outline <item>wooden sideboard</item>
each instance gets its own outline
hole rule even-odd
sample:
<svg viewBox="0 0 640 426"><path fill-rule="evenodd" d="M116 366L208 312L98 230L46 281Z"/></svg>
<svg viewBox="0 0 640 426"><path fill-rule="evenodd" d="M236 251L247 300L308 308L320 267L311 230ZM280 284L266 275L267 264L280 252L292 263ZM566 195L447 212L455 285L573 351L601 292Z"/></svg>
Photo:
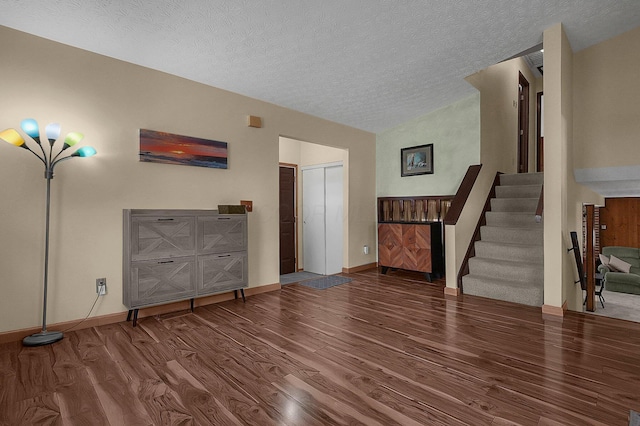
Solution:
<svg viewBox="0 0 640 426"><path fill-rule="evenodd" d="M452 196L421 196L417 197L378 197L378 263L384 274L391 268L395 268L423 272L428 281L432 280L432 275L438 278L443 277L445 272L444 255L444 241L442 221L446 214L451 202Z"/></svg>

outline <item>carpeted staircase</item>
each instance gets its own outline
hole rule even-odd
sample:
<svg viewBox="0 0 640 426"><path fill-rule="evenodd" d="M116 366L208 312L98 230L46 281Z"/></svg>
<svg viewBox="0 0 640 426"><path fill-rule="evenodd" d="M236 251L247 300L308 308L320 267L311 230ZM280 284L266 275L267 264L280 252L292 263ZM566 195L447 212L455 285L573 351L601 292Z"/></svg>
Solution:
<svg viewBox="0 0 640 426"><path fill-rule="evenodd" d="M491 199L491 211L486 212L486 226L481 227L481 239L475 243L475 257L469 258L469 274L462 278L464 294L468 294L534 306L542 306L544 281L543 275L543 223L535 221L535 214L543 181L543 173L525 173L500 176L500 185L496 187L496 198Z"/></svg>

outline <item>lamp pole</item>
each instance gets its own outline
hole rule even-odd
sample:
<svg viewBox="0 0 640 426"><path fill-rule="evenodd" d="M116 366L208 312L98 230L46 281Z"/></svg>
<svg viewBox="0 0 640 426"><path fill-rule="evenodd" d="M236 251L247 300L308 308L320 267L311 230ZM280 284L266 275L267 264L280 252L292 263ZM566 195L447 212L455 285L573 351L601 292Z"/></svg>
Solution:
<svg viewBox="0 0 640 426"><path fill-rule="evenodd" d="M60 162L75 157L89 157L97 154L93 147L81 147L70 155L59 158L64 151L79 142L83 136L76 132L69 133L64 140L64 145L57 154L53 157L53 147L60 134L60 125L56 123L49 124L46 129L47 136L49 143L49 151L48 156L41 143L39 129L36 121L32 119L24 119L21 124L22 130L36 142L41 151L41 155L30 149L20 134L14 129L8 129L0 132L0 138L11 144L24 148L33 154L44 164L45 170L44 176L46 180L45 240L44 270L43 285L43 304L42 331L23 338L23 345L28 346L38 346L50 344L63 339L63 333L59 331L48 331L46 322L48 283L49 244L50 238L50 219L51 181L54 176L54 166Z"/></svg>

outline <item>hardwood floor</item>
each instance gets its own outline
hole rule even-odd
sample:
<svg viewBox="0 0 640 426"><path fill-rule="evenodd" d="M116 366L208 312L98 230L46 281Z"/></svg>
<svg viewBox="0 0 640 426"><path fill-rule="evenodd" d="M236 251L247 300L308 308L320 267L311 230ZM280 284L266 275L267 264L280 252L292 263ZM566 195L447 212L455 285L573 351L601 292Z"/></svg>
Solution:
<svg viewBox="0 0 640 426"><path fill-rule="evenodd" d="M374 270L349 275L351 282L322 291L293 284L285 286L279 291L248 297L246 303L231 301L165 316L140 319L136 329L127 322L66 333L64 340L46 347L25 348L19 342L0 345L0 424L164 425L183 424L245 425L329 425L333 424L394 425L628 425L629 409L640 410L640 324L571 312L561 320L543 320L540 309L474 297L444 298L442 284L426 284L419 274L395 271L381 276Z"/></svg>

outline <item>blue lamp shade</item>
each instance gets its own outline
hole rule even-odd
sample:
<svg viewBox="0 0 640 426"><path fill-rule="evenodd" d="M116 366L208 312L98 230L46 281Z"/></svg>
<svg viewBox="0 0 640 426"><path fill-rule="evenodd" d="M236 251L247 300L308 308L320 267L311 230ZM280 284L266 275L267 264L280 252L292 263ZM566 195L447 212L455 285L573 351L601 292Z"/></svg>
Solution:
<svg viewBox="0 0 640 426"><path fill-rule="evenodd" d="M21 135L14 129L10 128L12 129L7 129L1 132L0 133L0 138L9 143L16 146L25 146L25 142Z"/></svg>
<svg viewBox="0 0 640 426"><path fill-rule="evenodd" d="M51 123L46 126L46 135L51 145L53 145L60 135L61 127L59 123Z"/></svg>
<svg viewBox="0 0 640 426"><path fill-rule="evenodd" d="M90 157L96 154L97 152L93 147L89 146L85 146L80 148L71 155L71 156L76 157Z"/></svg>
<svg viewBox="0 0 640 426"><path fill-rule="evenodd" d="M21 127L24 132L32 138L37 141L39 140L39 128L36 120L32 119L24 119L21 123Z"/></svg>

